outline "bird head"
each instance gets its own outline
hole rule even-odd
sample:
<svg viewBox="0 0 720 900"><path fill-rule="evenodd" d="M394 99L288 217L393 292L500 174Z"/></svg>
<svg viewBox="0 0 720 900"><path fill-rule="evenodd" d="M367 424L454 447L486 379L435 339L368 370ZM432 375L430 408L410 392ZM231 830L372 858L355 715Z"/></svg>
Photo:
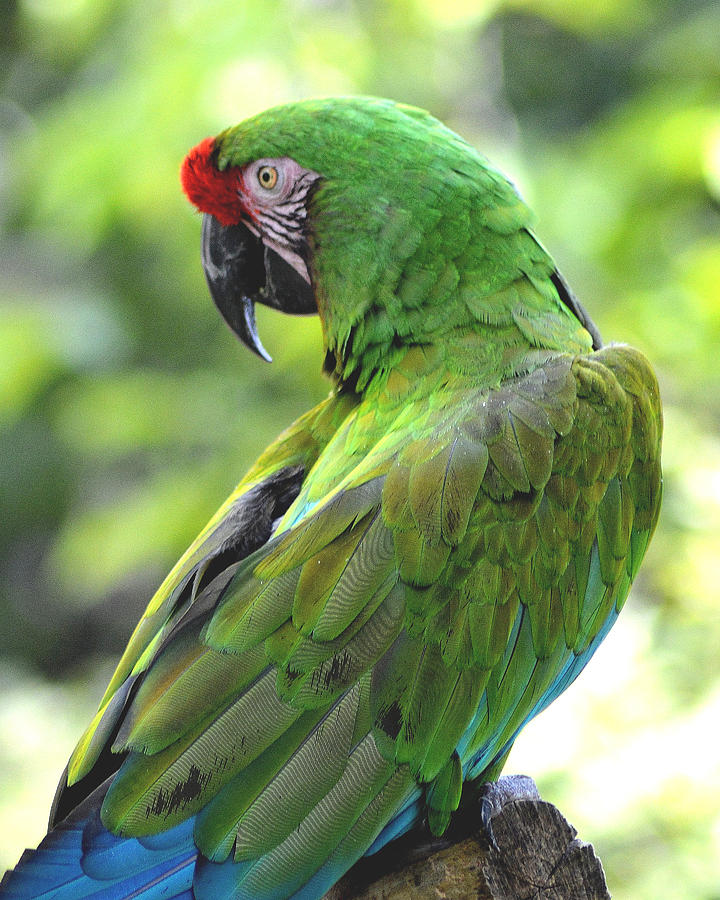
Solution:
<svg viewBox="0 0 720 900"><path fill-rule="evenodd" d="M182 162L181 179L186 196L203 213L202 262L213 299L230 326L255 353L269 360L255 329L254 306L258 302L292 314L320 313L328 349L343 356L353 331L372 307L390 306L405 260L417 249L425 232L440 218L440 208L453 200L442 195L447 176L458 178L445 159L449 148L455 148L456 169L480 169L480 157L468 145L424 111L382 100L360 97L298 102L270 109L197 145ZM386 320L378 326L392 332L393 326Z"/></svg>
<svg viewBox="0 0 720 900"><path fill-rule="evenodd" d="M196 145L183 162L180 180L189 199L203 214L202 261L212 297L229 325L255 353L269 360L256 332L254 310L256 302L293 314L320 314L327 357L325 367L339 379L363 387L379 368L390 366L409 344L441 343L497 320L515 329L510 309L484 311L483 298L524 277L530 263L538 269L527 276L542 278L554 268L551 260L527 233L531 216L512 184L470 145L425 111L389 101L363 97L303 101L272 108Z"/></svg>
<svg viewBox="0 0 720 900"><path fill-rule="evenodd" d="M289 313L308 314L318 312L308 267L307 210L310 191L319 178L318 174L301 166L289 157L254 159L242 165L219 166L220 142L208 137L189 152L182 166L181 180L188 198L204 213L202 231L202 263L211 294L223 317L245 344L266 361L271 361L259 338L255 325L254 304L259 302Z"/></svg>

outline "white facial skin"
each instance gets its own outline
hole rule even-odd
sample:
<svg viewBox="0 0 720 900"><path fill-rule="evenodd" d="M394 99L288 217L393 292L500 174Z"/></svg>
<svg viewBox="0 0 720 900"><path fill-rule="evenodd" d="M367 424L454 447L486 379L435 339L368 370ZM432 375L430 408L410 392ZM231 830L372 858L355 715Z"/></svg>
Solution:
<svg viewBox="0 0 720 900"><path fill-rule="evenodd" d="M307 216L306 200L310 189L319 176L316 172L302 167L290 157L258 159L241 168L240 192L244 215L243 222L267 246L274 250L310 284L310 278L306 264L298 251L302 238Z"/></svg>

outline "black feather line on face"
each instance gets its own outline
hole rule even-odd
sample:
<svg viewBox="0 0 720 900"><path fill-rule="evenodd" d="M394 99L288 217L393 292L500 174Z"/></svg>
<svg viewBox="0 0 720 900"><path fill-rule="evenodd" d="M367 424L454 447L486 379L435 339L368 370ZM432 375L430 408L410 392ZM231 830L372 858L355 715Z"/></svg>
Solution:
<svg viewBox="0 0 720 900"><path fill-rule="evenodd" d="M268 204L260 207L256 210L253 221L247 223L252 230L256 229L260 232L260 236L277 245L274 249L281 251L284 246L298 255L307 263L308 259L308 205L320 178L312 173L307 172L297 182L292 193L276 204Z"/></svg>

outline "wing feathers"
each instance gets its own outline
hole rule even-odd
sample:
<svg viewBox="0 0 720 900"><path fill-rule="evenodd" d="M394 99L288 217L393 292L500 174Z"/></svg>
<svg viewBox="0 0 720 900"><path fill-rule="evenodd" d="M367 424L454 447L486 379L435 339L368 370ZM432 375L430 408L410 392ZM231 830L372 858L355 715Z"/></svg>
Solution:
<svg viewBox="0 0 720 900"><path fill-rule="evenodd" d="M258 857L276 847L296 828L300 826L307 814L333 787L341 778L349 760L361 693L360 684L356 684L325 716L289 761L267 785L239 821L235 845L235 859ZM283 811L282 817L277 813L281 807Z"/></svg>
<svg viewBox="0 0 720 900"><path fill-rule="evenodd" d="M352 752L342 775L333 787L309 812L299 827L295 828L282 843L242 872L231 895L238 900L255 900L259 898L288 897L310 879L319 867L333 852L373 802L387 787L395 782L394 798L397 802L398 787L407 789L409 777L400 771L395 779L396 767L386 761L376 750L372 737L368 736ZM207 883L200 874L197 880L196 892L199 900L218 896L212 881L212 872L205 867L203 874L207 873ZM373 831L379 831L380 825L374 812L371 835L366 840L370 844Z"/></svg>
<svg viewBox="0 0 720 900"><path fill-rule="evenodd" d="M347 424L309 478L276 535L241 561L224 556L234 529L216 521L203 540L215 533L213 553L181 568L182 576L154 606L134 642L143 647L90 729L74 765L79 778L113 739L113 752L127 754L102 804L103 826L150 842L196 815L195 840L207 860L199 860L193 889L196 897L277 898L319 896L376 838L409 798L425 798L431 829L441 834L459 801L462 777L481 777L508 749L521 726L576 676L622 606L656 520L660 494L657 395L643 362L634 352L612 346L589 357L559 356L491 391L448 376L417 410L386 398ZM289 469L285 494L275 503L289 503L298 479Z"/></svg>
<svg viewBox="0 0 720 900"><path fill-rule="evenodd" d="M135 750L147 754L156 754L198 727L198 723L205 724L211 721L254 681L267 666L264 653L259 649L241 656L220 653L198 641L196 634L189 634L185 642L175 641L152 668L140 688L124 720L113 747L116 752Z"/></svg>
<svg viewBox="0 0 720 900"><path fill-rule="evenodd" d="M216 862L224 861L233 851L239 821L245 813L303 744L312 738L314 730L326 714L324 710L311 710L301 715L271 746L244 769L233 777L203 809L198 816L195 834L198 846L205 856Z"/></svg>
<svg viewBox="0 0 720 900"><path fill-rule="evenodd" d="M296 568L267 581L245 573L229 586L218 609L213 616L206 633L207 642L218 649L240 654L256 646L280 627L290 616L300 574Z"/></svg>
<svg viewBox="0 0 720 900"><path fill-rule="evenodd" d="M276 672L268 667L255 682L209 724L204 720L185 738L150 756L134 751L124 763L109 790L103 805L103 820L108 827L119 833L147 834L157 830L158 825L169 827L182 821L199 810L235 773L249 764L286 730L300 715L300 711L279 699L275 689Z"/></svg>

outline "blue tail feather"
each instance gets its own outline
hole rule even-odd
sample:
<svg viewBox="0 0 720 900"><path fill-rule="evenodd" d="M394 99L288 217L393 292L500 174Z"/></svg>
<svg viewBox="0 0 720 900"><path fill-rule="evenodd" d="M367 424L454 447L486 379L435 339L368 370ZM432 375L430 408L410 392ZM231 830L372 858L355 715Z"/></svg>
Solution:
<svg viewBox="0 0 720 900"><path fill-rule="evenodd" d="M0 894L15 900L84 900L130 900L135 897L144 900L169 900L173 898L192 898L191 888L197 853L192 837L192 821L164 834L161 843L166 845L153 850L142 845L138 839L116 837L101 826L98 812L93 812L85 820L59 823L46 837L36 851L26 852L14 870L6 874L0 887Z"/></svg>

